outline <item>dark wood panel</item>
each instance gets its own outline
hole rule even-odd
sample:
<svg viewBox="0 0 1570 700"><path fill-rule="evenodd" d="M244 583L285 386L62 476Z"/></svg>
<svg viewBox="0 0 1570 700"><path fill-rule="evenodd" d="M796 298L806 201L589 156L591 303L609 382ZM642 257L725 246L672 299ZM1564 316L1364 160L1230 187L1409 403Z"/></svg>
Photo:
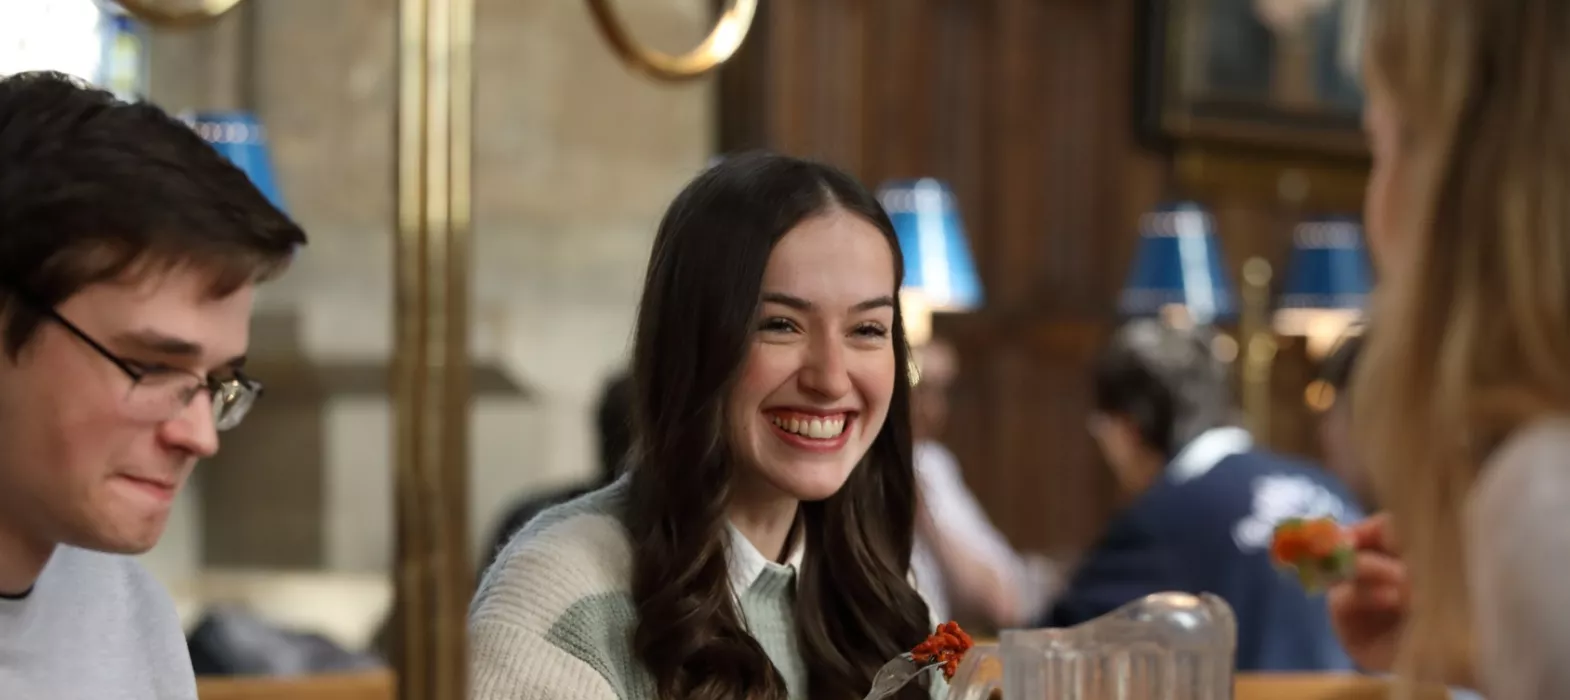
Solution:
<svg viewBox="0 0 1570 700"><path fill-rule="evenodd" d="M1313 156L1191 149L1168 154L1139 144L1135 124L1138 8L1133 0L794 0L764 3L746 49L720 72L719 116L722 151L761 146L827 160L845 167L871 185L892 178L930 176L946 180L957 193L987 297L982 311L937 319L936 332L957 344L963 361L948 441L980 498L1004 532L1022 547L1057 550L1087 545L1114 507L1112 485L1083 426L1090 405L1089 362L1112 326L1141 214L1168 197L1196 197L1215 208L1232 269L1260 254L1284 273L1292 219L1315 210L1356 211L1364 164ZM1301 388L1313 370L1300 349L1286 343L1275 375L1272 443L1295 452L1314 453L1313 423L1303 408Z"/></svg>

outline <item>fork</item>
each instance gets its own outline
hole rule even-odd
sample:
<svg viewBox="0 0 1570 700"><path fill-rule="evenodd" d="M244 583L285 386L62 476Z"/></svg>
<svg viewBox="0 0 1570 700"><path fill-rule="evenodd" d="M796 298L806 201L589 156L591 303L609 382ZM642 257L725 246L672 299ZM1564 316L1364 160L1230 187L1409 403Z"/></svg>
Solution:
<svg viewBox="0 0 1570 700"><path fill-rule="evenodd" d="M942 665L942 661L934 661L924 665L917 664L909 652L895 658L883 666L875 676L871 689L863 700L881 700L897 692L912 680L928 670Z"/></svg>

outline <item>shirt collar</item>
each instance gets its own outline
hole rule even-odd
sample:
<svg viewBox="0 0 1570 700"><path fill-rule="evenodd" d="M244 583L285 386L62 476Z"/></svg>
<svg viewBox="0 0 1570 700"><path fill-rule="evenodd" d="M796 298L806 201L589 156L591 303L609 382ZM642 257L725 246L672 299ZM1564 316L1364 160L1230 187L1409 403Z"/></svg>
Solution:
<svg viewBox="0 0 1570 700"><path fill-rule="evenodd" d="M789 538L791 549L783 564L771 561L764 557L743 533L727 520L726 527L730 540L727 548L729 579L732 591L738 596L745 591L766 571L772 569L794 574L799 573L804 557L804 533L797 532Z"/></svg>
<svg viewBox="0 0 1570 700"><path fill-rule="evenodd" d="M1243 427L1227 426L1205 431L1185 445L1171 462L1167 472L1174 481L1181 483L1203 476L1224 459L1233 455L1249 451L1253 445L1252 437Z"/></svg>

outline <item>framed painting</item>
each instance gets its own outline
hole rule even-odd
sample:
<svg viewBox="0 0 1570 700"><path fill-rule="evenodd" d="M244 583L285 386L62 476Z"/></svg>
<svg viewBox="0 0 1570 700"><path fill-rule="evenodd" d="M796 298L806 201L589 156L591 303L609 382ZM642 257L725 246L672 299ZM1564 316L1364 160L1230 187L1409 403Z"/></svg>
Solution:
<svg viewBox="0 0 1570 700"><path fill-rule="evenodd" d="M1367 150L1359 123L1363 101L1362 54L1366 33L1365 0L1141 0L1140 7L1142 64L1137 105L1143 135L1165 142L1216 142L1289 151L1311 151L1332 155L1366 157Z"/></svg>

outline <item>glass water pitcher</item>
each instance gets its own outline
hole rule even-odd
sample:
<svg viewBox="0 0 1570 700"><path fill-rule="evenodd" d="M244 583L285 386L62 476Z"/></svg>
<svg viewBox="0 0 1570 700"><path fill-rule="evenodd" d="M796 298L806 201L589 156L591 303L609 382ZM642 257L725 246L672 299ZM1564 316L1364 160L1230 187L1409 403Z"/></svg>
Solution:
<svg viewBox="0 0 1570 700"><path fill-rule="evenodd" d="M1232 697L1236 626L1233 610L1220 598L1211 594L1159 593L1142 598L1094 620L1069 628L1004 631L998 645L978 645L968 652L949 687L948 700L1228 700Z"/></svg>

